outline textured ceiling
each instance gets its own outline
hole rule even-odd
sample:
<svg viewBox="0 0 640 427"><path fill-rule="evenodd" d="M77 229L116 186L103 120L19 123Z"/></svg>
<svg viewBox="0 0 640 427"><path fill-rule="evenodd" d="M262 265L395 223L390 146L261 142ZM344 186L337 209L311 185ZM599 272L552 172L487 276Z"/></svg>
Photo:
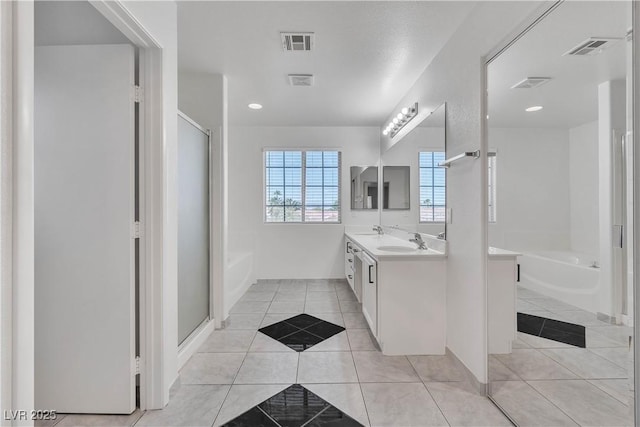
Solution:
<svg viewBox="0 0 640 427"><path fill-rule="evenodd" d="M179 1L178 6L179 64L180 70L226 74L228 80L230 124L237 125L302 126L379 126L447 41L473 7L473 2L431 2L403 1L383 2L349 1L329 2L201 2ZM315 33L315 49L308 53L289 53L283 51L280 40L280 31L307 31ZM290 87L286 76L290 73L314 74L314 87ZM262 103L265 107L259 111L248 110L247 105L252 102Z"/></svg>

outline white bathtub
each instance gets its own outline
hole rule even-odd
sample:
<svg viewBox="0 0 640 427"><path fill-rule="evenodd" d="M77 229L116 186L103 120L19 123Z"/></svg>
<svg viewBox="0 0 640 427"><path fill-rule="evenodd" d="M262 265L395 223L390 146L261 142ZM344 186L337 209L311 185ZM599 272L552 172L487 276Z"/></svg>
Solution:
<svg viewBox="0 0 640 427"><path fill-rule="evenodd" d="M601 293L600 270L591 266L595 259L584 254L560 251L538 251L540 252L523 253L518 259L520 266L520 285L526 288L593 313L607 313L611 310L607 307L608 303L600 298Z"/></svg>
<svg viewBox="0 0 640 427"><path fill-rule="evenodd" d="M255 281L253 265L253 253L248 252L229 252L227 260L227 264L225 280L224 315L226 318L230 309L242 296Z"/></svg>

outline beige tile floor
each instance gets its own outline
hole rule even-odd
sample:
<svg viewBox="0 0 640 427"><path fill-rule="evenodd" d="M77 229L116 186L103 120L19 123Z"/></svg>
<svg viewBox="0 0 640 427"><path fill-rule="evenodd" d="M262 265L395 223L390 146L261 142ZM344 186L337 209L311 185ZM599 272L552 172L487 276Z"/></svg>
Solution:
<svg viewBox="0 0 640 427"><path fill-rule="evenodd" d="M226 328L213 333L180 372L180 383L172 390L170 402L165 409L123 416L63 415L54 423L58 426L220 426L294 383L299 383L366 426L491 426L512 425L487 398L475 393L458 361L448 356L384 356L374 346L355 296L345 282L340 280L271 280L254 285L233 308ZM570 425L601 426L632 425L627 335L631 329L601 322L596 316L527 290L520 289L518 303L520 311L585 325L587 329L587 348L583 349L523 334L515 341L513 354L491 356L490 363L493 397L519 425L557 426ZM259 328L303 312L342 326L347 330L299 354L258 332Z"/></svg>
<svg viewBox="0 0 640 427"><path fill-rule="evenodd" d="M596 315L529 290L518 287L518 310L525 313L583 325L586 329L586 345L584 349L521 333L513 344L513 354L490 356L491 395L519 426L632 426L633 387L632 354L629 349L629 337L634 332L628 327L608 324L598 319Z"/></svg>
<svg viewBox="0 0 640 427"><path fill-rule="evenodd" d="M136 426L172 426L183 425L220 426L294 383L301 384L366 426L507 426L512 425L487 398L479 395L466 381L467 377L461 366L449 356L384 356L377 349L370 337L355 296L343 280L281 280L277 281L263 281L253 286L233 308L226 329L214 332L180 372L181 384L173 390L172 399L164 410L147 412L137 421ZM299 353L256 331L262 327L304 312L345 327L346 330L303 352Z"/></svg>

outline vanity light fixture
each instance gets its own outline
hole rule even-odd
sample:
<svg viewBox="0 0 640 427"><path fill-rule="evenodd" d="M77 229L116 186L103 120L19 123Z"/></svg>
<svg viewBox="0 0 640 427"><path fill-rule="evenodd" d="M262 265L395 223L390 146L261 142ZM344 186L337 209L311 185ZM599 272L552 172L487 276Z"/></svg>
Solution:
<svg viewBox="0 0 640 427"><path fill-rule="evenodd" d="M391 139L408 123L417 115L418 111L418 103L416 102L413 106L409 107L405 107L401 109L400 113L397 114L382 132L384 136L390 135Z"/></svg>
<svg viewBox="0 0 640 427"><path fill-rule="evenodd" d="M534 112L539 111L543 109L543 106L532 106L525 109L526 112Z"/></svg>
<svg viewBox="0 0 640 427"><path fill-rule="evenodd" d="M260 104L256 103L252 103L248 104L248 106L249 108L255 110L259 110L263 108L264 107Z"/></svg>

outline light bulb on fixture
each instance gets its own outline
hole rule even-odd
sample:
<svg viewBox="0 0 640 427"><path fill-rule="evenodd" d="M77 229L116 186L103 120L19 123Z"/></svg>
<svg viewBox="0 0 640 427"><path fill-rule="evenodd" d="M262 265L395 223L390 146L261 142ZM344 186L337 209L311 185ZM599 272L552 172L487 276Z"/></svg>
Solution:
<svg viewBox="0 0 640 427"><path fill-rule="evenodd" d="M418 103L416 103L410 107L405 107L401 108L400 112L393 118L386 128L382 132L384 136L388 135L392 138L394 138L398 132L412 120L418 113Z"/></svg>

